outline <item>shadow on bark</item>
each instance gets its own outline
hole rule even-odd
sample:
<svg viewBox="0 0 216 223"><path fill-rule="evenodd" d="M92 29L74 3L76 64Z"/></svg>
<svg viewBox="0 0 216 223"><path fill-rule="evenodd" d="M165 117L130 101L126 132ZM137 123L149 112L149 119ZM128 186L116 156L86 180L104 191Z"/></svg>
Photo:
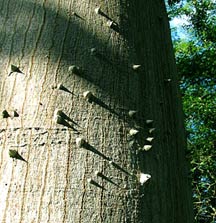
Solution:
<svg viewBox="0 0 216 223"><path fill-rule="evenodd" d="M81 147L82 147L90 151L103 158L103 159L108 161L110 165L111 165L115 168L124 173L128 175L132 175L129 172L113 161L112 160L110 157L108 157L102 153L94 147L87 142L86 141L82 141ZM107 180L109 178L107 178L103 175ZM100 175L101 177L103 176L101 175Z"/></svg>
<svg viewBox="0 0 216 223"><path fill-rule="evenodd" d="M83 143L82 147L96 154L104 159L109 161L111 159L105 155L92 146L87 142L83 142Z"/></svg>
<svg viewBox="0 0 216 223"><path fill-rule="evenodd" d="M96 174L99 178L100 177L110 183L118 187L121 187L117 184L112 180L108 177L104 175L104 174L100 172L96 172Z"/></svg>
<svg viewBox="0 0 216 223"><path fill-rule="evenodd" d="M78 13L70 13L70 17L62 8L57 10L52 6L44 4L39 4L28 1L16 1L12 0L7 10L2 7L1 10L3 21L3 27L6 28L1 30L0 41L1 54L14 58L22 65L22 60L29 55L33 58L43 55L49 57L50 63L56 63L59 59L63 72L58 71L58 75L64 73L71 64L78 64L85 71L79 76L85 79L93 85L98 86L98 90L105 92L114 98L118 103L120 108L128 110L139 106L141 100L136 100L140 97L135 97L136 93L135 89L131 90L129 86L130 80L129 74L134 77L135 73L131 67L134 62L129 58L124 58L121 52L109 46L109 44L102 40L95 34L84 28L86 21L84 17ZM122 29L120 34L114 29L110 29L109 35L122 35L129 42L127 31ZM107 107L103 100L97 100L98 104L112 112L115 110ZM92 56L91 49L96 46L97 53ZM12 47L11 49L4 47L8 45ZM96 14L95 19L101 20ZM72 84L69 78L67 78L68 83ZM20 9L14 11L14 6ZM23 17L27 12L29 17ZM7 23L11 24L6 30ZM139 80L139 73L135 78ZM58 76L59 80L65 77ZM122 23L124 28L126 25ZM109 21L111 21L108 15ZM12 12L10 17L10 12Z"/></svg>

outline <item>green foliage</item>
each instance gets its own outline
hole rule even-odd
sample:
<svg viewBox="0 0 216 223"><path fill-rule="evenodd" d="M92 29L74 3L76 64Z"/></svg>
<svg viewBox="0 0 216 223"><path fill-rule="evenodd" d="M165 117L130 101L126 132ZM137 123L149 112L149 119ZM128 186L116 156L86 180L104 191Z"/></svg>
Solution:
<svg viewBox="0 0 216 223"><path fill-rule="evenodd" d="M186 125L188 133L188 150L190 155L192 176L194 205L197 222L214 222L215 218L215 209L216 201L215 197L216 181L215 171L216 167L216 129L216 88L211 86L207 79L202 85L199 79L196 84L191 84L191 80L184 80L182 91L184 92L183 100L184 110L186 117Z"/></svg>
<svg viewBox="0 0 216 223"><path fill-rule="evenodd" d="M213 76L216 66L216 53L215 48L211 47L207 47L202 45L198 45L199 43L195 40L189 40L191 41L180 42L176 42L175 44L176 58L178 66L178 69L182 77L185 77L190 79L201 78L211 78L213 82L215 79Z"/></svg>
<svg viewBox="0 0 216 223"><path fill-rule="evenodd" d="M193 191L193 196L195 216L195 221L201 223L216 223L216 164L216 49L216 5L215 0L190 0L180 4L176 4L171 7L169 11L170 18L183 17L187 19L187 24L183 26L187 34L187 38L183 39L177 38L173 41L175 52L178 71L181 78L181 83L180 85L183 97L183 104L185 115L185 121L188 138L188 157L191 163L191 172Z"/></svg>

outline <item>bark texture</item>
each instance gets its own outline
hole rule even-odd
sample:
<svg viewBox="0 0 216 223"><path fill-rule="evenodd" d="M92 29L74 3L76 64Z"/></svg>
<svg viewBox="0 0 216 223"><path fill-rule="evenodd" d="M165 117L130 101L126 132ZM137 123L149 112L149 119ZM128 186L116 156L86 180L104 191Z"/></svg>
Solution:
<svg viewBox="0 0 216 223"><path fill-rule="evenodd" d="M9 117L0 117L0 222L15 223L73 222L77 223L100 222L186 223L192 223L191 193L187 175L187 165L184 154L185 142L181 102L178 90L178 82L172 48L167 17L163 1L141 0L134 1L124 0L0 0L0 7L0 92L1 96L0 109L8 111ZM8 154L9 149L17 149L19 153L27 162L10 158ZM142 186L139 181L140 173L148 174L152 177ZM15 72L8 76L11 70L11 64L17 66L24 74ZM88 90L94 95L87 101L82 94ZM76 138L82 138L86 141L82 147L76 145ZM131 118L127 113L131 110L139 111ZM140 131L135 135L129 135L131 128ZM144 145L153 145L149 151L144 150ZM58 123L54 117L57 110L62 110L58 114ZM72 64L80 68L72 72ZM149 137L154 138L152 143L145 139ZM142 65L134 70L133 65ZM154 120L148 125L145 120ZM101 5L100 11L94 12ZM102 173L96 175L95 171Z"/></svg>

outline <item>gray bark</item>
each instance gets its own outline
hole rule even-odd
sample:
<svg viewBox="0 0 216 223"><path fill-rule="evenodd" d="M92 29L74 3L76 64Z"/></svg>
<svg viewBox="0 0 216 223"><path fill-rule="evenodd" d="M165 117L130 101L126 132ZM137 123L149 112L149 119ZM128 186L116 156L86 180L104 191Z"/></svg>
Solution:
<svg viewBox="0 0 216 223"><path fill-rule="evenodd" d="M165 7L163 1L141 0L134 1L124 0L112 0L108 1L92 0L66 1L54 0L0 0L0 45L1 67L0 76L1 112L7 110L10 117L0 117L0 141L1 145L0 156L0 222L24 223L31 222L99 222L192 223L191 191L187 175L188 168L185 158L185 138L181 102L178 90L178 82ZM19 153L28 163L8 156L9 149L17 149ZM141 172L152 176L143 186L139 181ZM24 74L15 72L8 76L11 70L11 64L16 65ZM82 94L89 90L94 96L87 101ZM82 147L76 145L76 138L82 138L86 141ZM59 113L58 124L54 118L56 110L61 110L64 114ZM128 113L131 109L138 111L134 117L129 117ZM72 72L69 66L76 65L81 70ZM100 5L103 13L97 14L94 9ZM135 135L129 135L131 128L140 131ZM148 152L143 149L146 144L153 146ZM154 138L151 143L146 141L149 136ZM137 70L133 69L133 65L141 65ZM59 83L68 90L58 88ZM102 175L95 175L95 171L100 171ZM154 120L150 125L145 120ZM14 115L14 109L18 115Z"/></svg>

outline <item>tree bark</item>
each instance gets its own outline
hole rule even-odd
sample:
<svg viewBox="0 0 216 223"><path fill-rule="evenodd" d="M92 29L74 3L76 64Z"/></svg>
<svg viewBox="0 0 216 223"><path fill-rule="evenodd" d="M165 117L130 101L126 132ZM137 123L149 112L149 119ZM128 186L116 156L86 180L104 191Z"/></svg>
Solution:
<svg viewBox="0 0 216 223"><path fill-rule="evenodd" d="M163 1L141 0L134 1L124 0L101 1L97 0L62 1L58 0L2 0L0 4L1 32L0 40L1 68L0 74L1 98L0 107L2 112L7 110L8 116L2 115L0 123L0 137L1 141L0 162L1 166L0 173L0 222L24 223L29 222L97 222L192 223L191 191L188 179L188 169L185 157L185 139L181 101L178 89L178 82L167 16ZM9 157L9 149L15 149L27 162ZM148 174L152 177L144 183L139 182L141 174ZM14 72L9 76L12 64L18 67L22 73ZM131 118L128 111L137 111ZM83 93L88 91L92 94L85 97Z"/></svg>

